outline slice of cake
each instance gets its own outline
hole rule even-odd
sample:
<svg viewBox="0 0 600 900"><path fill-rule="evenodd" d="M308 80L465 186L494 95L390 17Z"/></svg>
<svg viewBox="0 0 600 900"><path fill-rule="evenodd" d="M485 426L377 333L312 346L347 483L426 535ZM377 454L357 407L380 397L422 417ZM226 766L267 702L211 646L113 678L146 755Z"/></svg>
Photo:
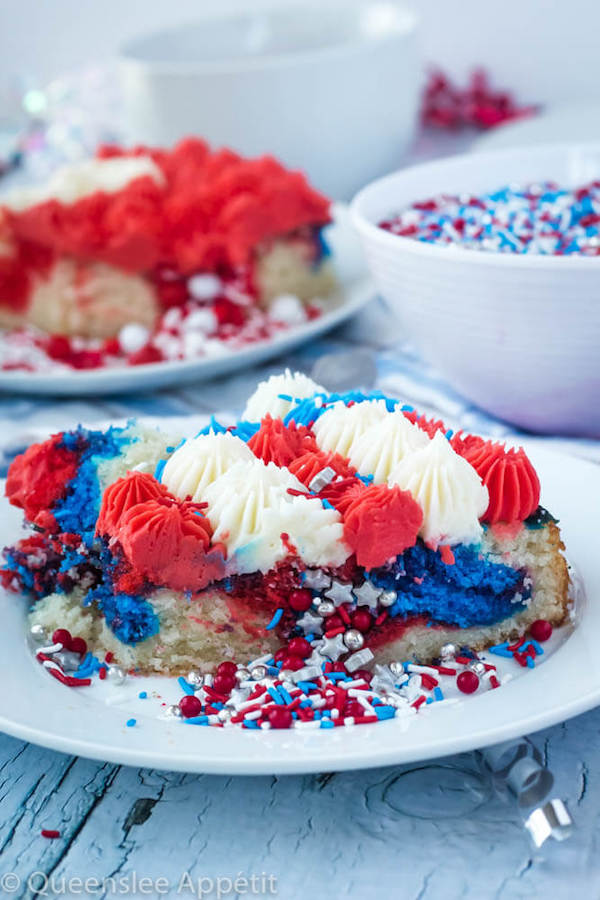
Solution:
<svg viewBox="0 0 600 900"><path fill-rule="evenodd" d="M169 356L164 342L183 317L195 331L200 320L207 337L229 337L248 323L254 309L273 310L276 319L297 321L319 310L310 301L320 302L334 291L335 280L321 229L330 221L329 201L309 186L303 175L286 169L270 156L247 160L228 150L213 151L200 139L187 139L170 151L140 147L130 150L102 146L96 158L60 169L46 185L20 189L0 198L0 326L13 329L28 325L64 339L76 337L108 341L115 339L126 325L137 324L137 340L125 331L122 350L141 351L140 333L150 345L139 361L154 361L157 353ZM50 356L67 359L64 341L50 345ZM114 356L118 347L96 345ZM152 343L151 335L160 331L162 342ZM160 327L170 310L171 317Z"/></svg>
<svg viewBox="0 0 600 900"><path fill-rule="evenodd" d="M447 642L477 650L516 638L538 619L558 626L566 616L569 579L557 522L540 505L540 481L525 452L462 433L455 434L382 393L331 395L304 375L285 373L263 382L249 400L241 420L228 428L214 421L197 436L183 440L132 424L103 432L78 429L32 446L12 463L5 488L10 502L23 509L31 533L5 552L4 585L32 601L31 622L50 632L59 627L85 639L93 653L109 653L128 670L182 674L192 668L210 671L225 659L240 662L271 655L288 671L304 667L307 658L326 660L351 671L369 663L411 659L423 663L436 659Z"/></svg>

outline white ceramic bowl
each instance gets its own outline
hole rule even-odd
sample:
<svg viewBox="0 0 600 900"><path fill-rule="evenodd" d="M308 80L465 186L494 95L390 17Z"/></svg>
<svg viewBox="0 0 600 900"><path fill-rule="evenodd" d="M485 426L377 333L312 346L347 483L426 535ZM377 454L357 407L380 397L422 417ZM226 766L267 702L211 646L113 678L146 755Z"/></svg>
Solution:
<svg viewBox="0 0 600 900"><path fill-rule="evenodd" d="M364 182L397 167L414 132L420 89L415 16L394 2L367 2L363 0L337 0L319 3L314 0L300 4L297 0L274 9L210 13L194 24L130 41L121 50L120 70L130 140L167 145L188 134L199 134L214 144L230 146L248 155L272 152L289 165L304 169L317 187L336 199L348 199Z"/></svg>
<svg viewBox="0 0 600 900"><path fill-rule="evenodd" d="M369 184L353 199L352 218L363 240L368 262L379 289L399 315L400 325L423 353L463 395L494 415L533 431L600 436L600 257L565 257L503 254L427 244L395 235L376 227L378 222L414 202L441 193L479 193L510 184L552 179L572 187L600 176L600 144L563 145L529 147L459 156L409 168Z"/></svg>

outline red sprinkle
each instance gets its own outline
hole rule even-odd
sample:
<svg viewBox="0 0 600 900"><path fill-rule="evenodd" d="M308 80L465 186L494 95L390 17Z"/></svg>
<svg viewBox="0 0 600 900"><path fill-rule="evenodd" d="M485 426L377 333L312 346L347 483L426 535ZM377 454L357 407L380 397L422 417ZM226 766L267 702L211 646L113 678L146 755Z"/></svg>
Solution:
<svg viewBox="0 0 600 900"><path fill-rule="evenodd" d="M55 839L60 838L61 834L60 831L52 829L41 829L41 836L48 839Z"/></svg>

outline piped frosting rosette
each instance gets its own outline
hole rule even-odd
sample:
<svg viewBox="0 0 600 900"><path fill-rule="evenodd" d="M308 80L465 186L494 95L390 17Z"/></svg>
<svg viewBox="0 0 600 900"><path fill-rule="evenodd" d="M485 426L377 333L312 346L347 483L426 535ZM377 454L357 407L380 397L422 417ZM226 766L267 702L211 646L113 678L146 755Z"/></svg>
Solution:
<svg viewBox="0 0 600 900"><path fill-rule="evenodd" d="M169 457L162 474L161 481L174 494L181 499L191 498L193 502L199 502L203 495L203 491L238 461L252 461L254 457L252 452L242 440L226 432L217 434L211 433L186 441Z"/></svg>
<svg viewBox="0 0 600 900"><path fill-rule="evenodd" d="M325 509L317 498L301 496L307 489L287 470L254 458L251 462L239 461L203 491L202 499L208 504L206 513L214 529L213 541L223 542L227 549L230 570L238 574L260 571L266 572L284 558L292 545L307 565L340 566L351 553L343 541L343 528L340 515L333 509Z"/></svg>
<svg viewBox="0 0 600 900"><path fill-rule="evenodd" d="M268 413L274 418L284 418L290 411L298 400L312 397L315 393L322 392L326 393L324 389L310 378L302 373L298 372L292 373L287 368L284 373L272 376L259 384L256 390L248 400L242 419L251 422L260 422Z"/></svg>
<svg viewBox="0 0 600 900"><path fill-rule="evenodd" d="M313 425L313 429L319 449L326 452L335 452L347 458L351 448L370 427L386 419L389 415L385 401L377 399L362 402L347 406L342 402L336 403L326 410Z"/></svg>
<svg viewBox="0 0 600 900"><path fill-rule="evenodd" d="M438 432L424 447L409 454L394 468L388 479L388 484L397 485L403 490L409 491L423 511L423 522L420 532L421 537L431 545L467 543L471 544L479 542L482 532L479 520L486 510L489 502L488 492L474 468L454 451L442 433Z"/></svg>
<svg viewBox="0 0 600 900"><path fill-rule="evenodd" d="M409 454L429 444L429 438L427 434L409 421L401 411L395 411L387 414L379 419L353 440L348 452L350 462L360 474L365 476L372 475L374 484L385 483L392 470ZM359 412L365 404L361 404L356 408ZM367 416L372 415L371 411L366 413ZM338 419L344 418L338 414ZM355 407L350 407L349 412Z"/></svg>

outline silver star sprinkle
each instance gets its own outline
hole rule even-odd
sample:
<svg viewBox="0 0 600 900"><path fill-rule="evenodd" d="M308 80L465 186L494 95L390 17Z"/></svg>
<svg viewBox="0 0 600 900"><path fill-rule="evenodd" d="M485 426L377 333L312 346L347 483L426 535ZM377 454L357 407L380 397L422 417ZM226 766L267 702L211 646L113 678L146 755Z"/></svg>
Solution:
<svg viewBox="0 0 600 900"><path fill-rule="evenodd" d="M321 570L307 570L304 574L304 578L302 583L303 587L311 588L317 590L330 587L332 579Z"/></svg>
<svg viewBox="0 0 600 900"><path fill-rule="evenodd" d="M305 634L310 634L321 635L323 632L322 623L323 625L323 617L316 615L309 610L305 612L301 618L297 619L296 624L303 630Z"/></svg>
<svg viewBox="0 0 600 900"><path fill-rule="evenodd" d="M343 635L339 634L331 638L325 638L321 643L318 649L320 653L335 662L343 655L347 653L348 649L344 642Z"/></svg>
<svg viewBox="0 0 600 900"><path fill-rule="evenodd" d="M373 611L377 609L379 598L382 592L381 589L376 588L368 579L360 587L354 589L354 593L357 599L357 606L366 606Z"/></svg>
<svg viewBox="0 0 600 900"><path fill-rule="evenodd" d="M333 578L331 586L325 593L325 597L332 600L337 607L345 603L352 603L354 599L352 592L354 586L350 583L344 583Z"/></svg>

